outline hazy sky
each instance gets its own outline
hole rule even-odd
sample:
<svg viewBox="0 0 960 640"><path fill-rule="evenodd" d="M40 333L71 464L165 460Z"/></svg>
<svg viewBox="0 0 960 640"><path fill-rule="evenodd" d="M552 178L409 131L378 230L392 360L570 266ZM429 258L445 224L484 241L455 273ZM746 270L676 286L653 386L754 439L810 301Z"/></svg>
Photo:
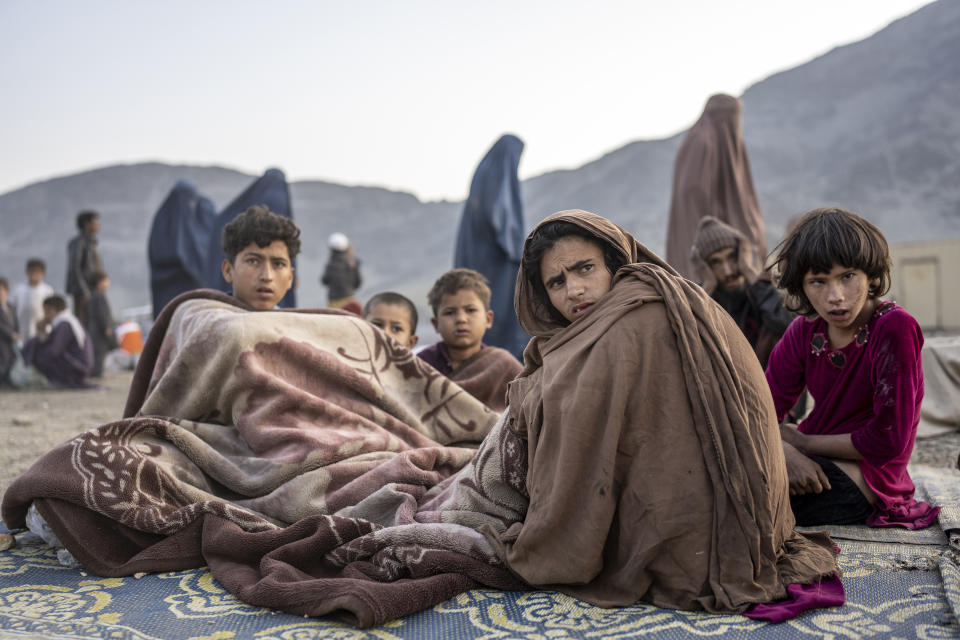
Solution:
<svg viewBox="0 0 960 640"><path fill-rule="evenodd" d="M146 161L221 165L256 174L273 165L284 170L290 180L317 179L403 189L424 198L465 198L473 170L490 145L504 132L515 133L527 143L519 171L524 178L555 168L576 167L632 140L664 138L692 125L708 96L719 91L739 95L752 83L871 34L926 4L929 0L808 0L804 3L763 0L585 1L294 1L0 0L0 193L42 179L112 164Z"/></svg>

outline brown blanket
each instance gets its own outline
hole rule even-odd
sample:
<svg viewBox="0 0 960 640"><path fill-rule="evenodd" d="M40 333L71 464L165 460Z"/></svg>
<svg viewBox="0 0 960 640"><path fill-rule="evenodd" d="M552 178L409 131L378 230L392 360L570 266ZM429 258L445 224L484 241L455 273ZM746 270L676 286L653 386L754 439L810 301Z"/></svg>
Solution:
<svg viewBox="0 0 960 640"><path fill-rule="evenodd" d="M525 517L495 537L510 568L533 585L548 585L601 606L626 605L642 600L670 608L741 611L754 603L784 598L787 583L808 584L837 570L833 548L828 538L794 533L786 473L772 401L762 372L749 344L730 318L702 289L683 279L616 225L590 213L573 211L550 216L580 225L635 263L619 269L613 288L585 317L564 328L552 321L521 274L517 290L517 315L533 339L525 352L525 371L510 387L507 427L527 440L529 505Z"/></svg>
<svg viewBox="0 0 960 640"><path fill-rule="evenodd" d="M508 383L513 380L523 368L517 359L507 351L498 347L486 346L465 362L448 377L458 385L494 411L501 413L506 407L506 392Z"/></svg>
<svg viewBox="0 0 960 640"><path fill-rule="evenodd" d="M231 297L213 292L193 292L174 300L157 321L132 384L126 419L88 431L50 451L12 485L3 498L2 515L8 527L22 528L31 501L72 554L88 569L106 577L209 565L215 577L242 600L310 616L342 611L360 625L377 624L428 606L479 584L515 589L522 584L506 570L482 535L461 525L443 524L441 514L427 513L428 525L414 521L417 501L471 460L476 450L453 445L480 442L499 416L363 320L336 312L250 312ZM348 515L351 509L383 515L391 527Z"/></svg>

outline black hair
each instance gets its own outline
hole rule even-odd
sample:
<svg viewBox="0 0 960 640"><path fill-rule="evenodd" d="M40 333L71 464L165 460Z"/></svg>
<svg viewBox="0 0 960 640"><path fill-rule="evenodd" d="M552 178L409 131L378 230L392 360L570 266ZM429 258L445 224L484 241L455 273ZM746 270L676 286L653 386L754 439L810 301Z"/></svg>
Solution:
<svg viewBox="0 0 960 640"><path fill-rule="evenodd" d="M411 335L416 335L416 331L418 323L418 312L413 302L401 294L390 291L379 293L370 298L363 308L363 317L366 318L370 313L375 305L380 304L395 305L405 307L409 313L411 328Z"/></svg>
<svg viewBox="0 0 960 640"><path fill-rule="evenodd" d="M888 244L882 232L871 222L847 210L837 207L814 209L804 214L793 229L771 254L776 256L771 266L777 277L778 285L786 291L785 307L804 316L816 315L816 311L803 291L804 279L808 273L829 273L835 265L864 271L870 283L870 298L880 297L889 291L891 259Z"/></svg>
<svg viewBox="0 0 960 640"><path fill-rule="evenodd" d="M4 277L0 276L0 288L3 288L9 292L10 288L8 280Z"/></svg>
<svg viewBox="0 0 960 640"><path fill-rule="evenodd" d="M34 257L27 260L26 264L25 271L29 271L35 269L39 269L46 273L46 266L45 261L39 258Z"/></svg>
<svg viewBox="0 0 960 640"><path fill-rule="evenodd" d="M276 240L281 240L286 244L291 262L300 251L300 230L291 219L273 213L265 205L254 205L236 217L222 229L221 247L228 261L232 264L239 253L250 244L255 243L261 248L266 247Z"/></svg>
<svg viewBox="0 0 960 640"><path fill-rule="evenodd" d="M41 306L52 308L58 312L66 311L67 305L65 298L57 293L44 299Z"/></svg>
<svg viewBox="0 0 960 640"><path fill-rule="evenodd" d="M79 230L83 231L87 223L95 219L99 218L99 213L93 210L84 210L76 215L76 225Z"/></svg>
<svg viewBox="0 0 960 640"><path fill-rule="evenodd" d="M546 224L538 228L525 244L521 267L528 282L532 287L538 302L548 311L552 319L564 326L571 324L552 304L542 281L540 266L541 259L562 237L577 236L595 244L602 250L605 267L613 275L622 267L628 263L629 257L613 245L604 241L580 226L564 220L558 220Z"/></svg>

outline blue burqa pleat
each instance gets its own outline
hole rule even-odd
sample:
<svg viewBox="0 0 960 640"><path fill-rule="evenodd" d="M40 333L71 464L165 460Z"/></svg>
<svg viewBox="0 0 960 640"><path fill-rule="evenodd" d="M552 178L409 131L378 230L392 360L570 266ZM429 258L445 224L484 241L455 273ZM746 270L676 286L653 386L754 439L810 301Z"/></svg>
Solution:
<svg viewBox="0 0 960 640"><path fill-rule="evenodd" d="M263 176L252 184L232 202L216 217L209 239L209 248L205 270L205 286L229 293L232 289L222 276L221 266L225 256L221 248L221 237L223 228L238 215L253 205L265 205L275 214L292 219L293 215L289 188L284 173L278 169L268 169ZM277 305L281 307L290 308L296 307L295 291L292 287ZM291 263L296 269L296 260Z"/></svg>
<svg viewBox="0 0 960 640"><path fill-rule="evenodd" d="M168 302L181 293L204 286L204 272L210 235L216 214L212 201L198 194L196 187L188 181L182 180L177 182L154 216L148 242L153 314L154 320Z"/></svg>
<svg viewBox="0 0 960 640"><path fill-rule="evenodd" d="M525 228L518 175L517 171L524 143L514 135L507 134L501 137L488 152L477 167L459 224L454 257L454 266L458 268L471 268L481 273L489 280L492 292L491 308L494 312L493 327L485 333L484 342L507 350L519 358L530 337L519 325L514 308L514 295L517 275L521 260Z"/></svg>

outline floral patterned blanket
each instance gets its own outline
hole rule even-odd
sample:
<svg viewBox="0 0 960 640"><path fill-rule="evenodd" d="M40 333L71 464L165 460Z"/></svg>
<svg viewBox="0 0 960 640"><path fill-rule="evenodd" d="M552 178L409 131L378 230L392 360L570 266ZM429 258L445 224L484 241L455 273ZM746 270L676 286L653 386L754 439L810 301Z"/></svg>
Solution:
<svg viewBox="0 0 960 640"><path fill-rule="evenodd" d="M86 569L108 577L209 566L214 576L242 601L302 615L339 614L359 626L376 625L437 603L473 587L522 588L523 584L505 569L477 526L499 520L495 496L469 479L452 484L452 477L472 461L477 447L499 416L362 319L332 311L251 311L229 296L207 290L182 295L165 309L151 333L130 391L124 419L83 433L49 452L8 489L1 510L8 528L22 528L31 502L65 547ZM501 454L495 439L484 459ZM512 514L523 512L521 502L507 507Z"/></svg>

